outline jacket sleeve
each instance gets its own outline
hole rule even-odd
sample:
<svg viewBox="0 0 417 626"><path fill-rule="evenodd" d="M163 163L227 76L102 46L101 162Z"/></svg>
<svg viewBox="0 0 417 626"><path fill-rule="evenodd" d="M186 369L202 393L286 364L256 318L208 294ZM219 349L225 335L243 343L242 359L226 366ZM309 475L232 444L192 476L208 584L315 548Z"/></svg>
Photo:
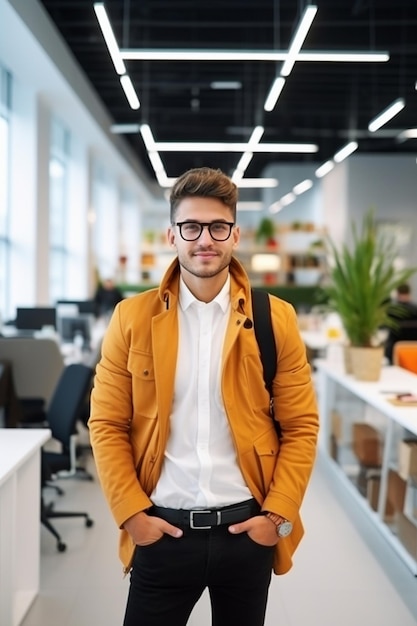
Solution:
<svg viewBox="0 0 417 626"><path fill-rule="evenodd" d="M121 316L121 306L117 305L103 341L101 359L97 366L91 400L91 410L89 422L90 437L94 458L102 488L116 522L121 527L126 520L134 514L151 506L151 502L139 482L135 465L134 451L131 444L130 429L133 416L132 407L132 378L128 368L129 345L126 331L122 331Z"/></svg>
<svg viewBox="0 0 417 626"><path fill-rule="evenodd" d="M277 371L273 384L275 418L279 421L282 433L279 452L273 479L269 491L263 504L263 509L275 512L293 521L297 518L313 467L315 459L319 423L315 391L311 375L311 369L307 360L305 346L299 332L295 311L291 305L272 297L271 312L277 350Z"/></svg>

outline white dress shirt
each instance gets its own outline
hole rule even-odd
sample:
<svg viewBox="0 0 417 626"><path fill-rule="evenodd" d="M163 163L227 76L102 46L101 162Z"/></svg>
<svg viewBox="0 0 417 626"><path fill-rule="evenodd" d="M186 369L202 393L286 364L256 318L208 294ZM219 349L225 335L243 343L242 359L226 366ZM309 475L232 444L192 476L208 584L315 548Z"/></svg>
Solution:
<svg viewBox="0 0 417 626"><path fill-rule="evenodd" d="M161 477L151 497L154 505L178 509L194 509L225 506L246 500L252 497L239 468L228 422L224 409L221 394L221 359L225 333L230 313L230 275L217 297L209 303L198 301L180 278L178 317L179 321L179 345L170 430Z"/></svg>

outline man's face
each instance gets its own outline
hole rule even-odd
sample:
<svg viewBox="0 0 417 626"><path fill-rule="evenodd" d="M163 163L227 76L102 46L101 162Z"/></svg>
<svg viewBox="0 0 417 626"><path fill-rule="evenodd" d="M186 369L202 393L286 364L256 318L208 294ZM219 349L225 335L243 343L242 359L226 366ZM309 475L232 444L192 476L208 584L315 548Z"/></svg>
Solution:
<svg viewBox="0 0 417 626"><path fill-rule="evenodd" d="M198 239L194 241L186 241L181 237L179 227L175 225L168 229L168 242L176 248L181 269L198 278L210 278L218 275L229 266L233 251L237 246L240 235L238 227L233 227L229 238L225 241L217 241L212 238L206 226ZM202 223L223 222L234 222L231 210L219 200L214 198L189 197L182 200L177 208L175 220L176 223L191 221Z"/></svg>

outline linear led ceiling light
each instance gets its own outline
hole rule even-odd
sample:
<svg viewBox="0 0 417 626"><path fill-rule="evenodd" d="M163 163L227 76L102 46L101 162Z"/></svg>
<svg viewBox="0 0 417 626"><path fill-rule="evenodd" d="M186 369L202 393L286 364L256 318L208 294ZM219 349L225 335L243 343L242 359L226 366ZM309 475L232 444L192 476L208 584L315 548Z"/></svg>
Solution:
<svg viewBox="0 0 417 626"><path fill-rule="evenodd" d="M103 3L95 3L94 8L102 33L115 68L117 73L121 75L126 73L126 68L120 52L120 50L113 32L106 10Z"/></svg>
<svg viewBox="0 0 417 626"><path fill-rule="evenodd" d="M278 62L286 60L288 52L272 50L268 51L216 50L191 49L185 50L179 49L175 50L155 49L121 49L120 54L123 60L179 61L231 61ZM318 51L306 52L300 51L295 59L298 62L387 62L390 58L389 52L384 51L373 52L363 51L351 52L347 51L331 52Z"/></svg>
<svg viewBox="0 0 417 626"><path fill-rule="evenodd" d="M127 99L132 109L136 110L140 108L140 102L137 95L130 78L126 73L119 78L121 83Z"/></svg>
<svg viewBox="0 0 417 626"><path fill-rule="evenodd" d="M385 109L369 123L368 128L369 132L374 132L383 126L402 110L405 106L405 102L403 98L399 98L390 105Z"/></svg>
<svg viewBox="0 0 417 626"><path fill-rule="evenodd" d="M262 126L256 126L252 132L251 136L248 142L247 147L248 150L251 150L258 144L264 133L264 127Z"/></svg>
<svg viewBox="0 0 417 626"><path fill-rule="evenodd" d="M148 157L150 161L155 173L157 174L163 172L165 172L165 169L161 159L158 153L159 152L148 152Z"/></svg>
<svg viewBox="0 0 417 626"><path fill-rule="evenodd" d="M328 173L334 168L334 163L332 160L328 160L320 166L315 170L315 175L318 179L319 178L323 177Z"/></svg>
<svg viewBox="0 0 417 626"><path fill-rule="evenodd" d="M300 195L310 189L313 185L313 181L310 179L306 179L301 182L295 186L293 188L293 193L296 195Z"/></svg>
<svg viewBox="0 0 417 626"><path fill-rule="evenodd" d="M148 152L157 150L152 132L149 125L147 124L142 124L140 127L140 132L146 148Z"/></svg>
<svg viewBox="0 0 417 626"><path fill-rule="evenodd" d="M398 136L398 140L403 141L409 139L416 139L417 137L417 128L411 128L401 132Z"/></svg>
<svg viewBox="0 0 417 626"><path fill-rule="evenodd" d="M210 83L210 85L211 89L216 90L238 90L242 88L242 83L239 81L214 81Z"/></svg>
<svg viewBox="0 0 417 626"><path fill-rule="evenodd" d="M279 202L280 202L282 206L286 206L290 204L295 201L296 197L294 193L292 192L290 192L283 196L282 196Z"/></svg>
<svg viewBox="0 0 417 626"><path fill-rule="evenodd" d="M264 206L263 202L259 201L238 201L237 206L237 210L238 212L245 211L259 211L263 210Z"/></svg>
<svg viewBox="0 0 417 626"><path fill-rule="evenodd" d="M155 142L154 149L163 152L245 152L249 144L245 143L209 142ZM293 143L262 143L251 147L251 151L257 153L314 153L318 151L318 146L315 144Z"/></svg>
<svg viewBox="0 0 417 626"><path fill-rule="evenodd" d="M334 160L336 163L340 163L356 150L358 146L357 142L353 141L346 145L334 155Z"/></svg>
<svg viewBox="0 0 417 626"><path fill-rule="evenodd" d="M280 201L277 201L275 202L269 206L269 212L272 214L278 213L280 211L284 208Z"/></svg>
<svg viewBox="0 0 417 626"><path fill-rule="evenodd" d="M139 132L140 132L140 124L114 124L110 127L110 131L114 134L135 134Z"/></svg>
<svg viewBox="0 0 417 626"><path fill-rule="evenodd" d="M274 188L278 186L279 182L276 178L243 178L236 183L238 187L243 188Z"/></svg>
<svg viewBox="0 0 417 626"><path fill-rule="evenodd" d="M242 155L236 167L235 171L232 176L232 180L236 183L242 179L245 172L249 164L253 157L253 153L251 150L258 145L261 138L264 132L264 127L260 126L256 126L253 130L245 151Z"/></svg>
<svg viewBox="0 0 417 626"><path fill-rule="evenodd" d="M265 111L269 112L273 110L276 104L284 86L286 81L282 76L278 76L274 81L269 92L265 101L264 108Z"/></svg>
<svg viewBox="0 0 417 626"><path fill-rule="evenodd" d="M313 5L306 7L300 23L290 45L288 53L280 72L281 76L287 77L291 72L311 25L314 18L317 12L317 6Z"/></svg>
<svg viewBox="0 0 417 626"><path fill-rule="evenodd" d="M247 151L242 154L242 155L236 167L236 172L241 174L242 177L244 173L253 157L253 152L249 152ZM238 173L237 176L239 176Z"/></svg>

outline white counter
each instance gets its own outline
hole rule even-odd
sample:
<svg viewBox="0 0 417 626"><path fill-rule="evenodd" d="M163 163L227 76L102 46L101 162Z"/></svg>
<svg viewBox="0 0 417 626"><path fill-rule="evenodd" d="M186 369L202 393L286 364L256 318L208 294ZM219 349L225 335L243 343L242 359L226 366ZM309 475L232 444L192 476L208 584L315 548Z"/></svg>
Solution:
<svg viewBox="0 0 417 626"><path fill-rule="evenodd" d="M0 429L0 626L17 626L22 620L39 590L40 538L40 448L50 438L51 432L46 429Z"/></svg>

